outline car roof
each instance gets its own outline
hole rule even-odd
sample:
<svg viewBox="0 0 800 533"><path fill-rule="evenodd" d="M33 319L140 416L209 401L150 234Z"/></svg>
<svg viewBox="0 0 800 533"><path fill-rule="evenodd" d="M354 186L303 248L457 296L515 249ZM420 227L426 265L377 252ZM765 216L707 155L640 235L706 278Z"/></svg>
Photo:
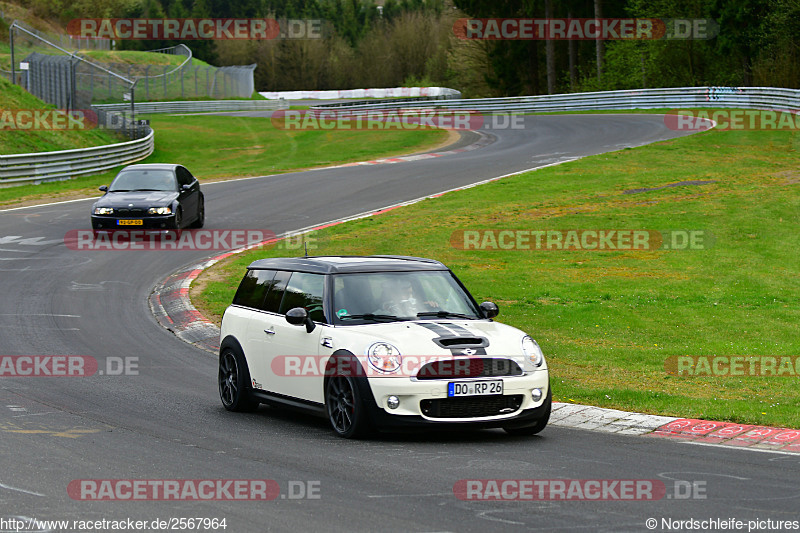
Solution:
<svg viewBox="0 0 800 533"><path fill-rule="evenodd" d="M255 261L249 265L248 269L259 269L295 271L326 274L368 272L417 271L445 271L449 270L445 265L438 261L419 257L382 255L373 256L328 256L281 258L268 258Z"/></svg>
<svg viewBox="0 0 800 533"><path fill-rule="evenodd" d="M184 165L176 164L154 163L148 164L136 164L127 166L123 168L120 172L128 170L173 170Z"/></svg>

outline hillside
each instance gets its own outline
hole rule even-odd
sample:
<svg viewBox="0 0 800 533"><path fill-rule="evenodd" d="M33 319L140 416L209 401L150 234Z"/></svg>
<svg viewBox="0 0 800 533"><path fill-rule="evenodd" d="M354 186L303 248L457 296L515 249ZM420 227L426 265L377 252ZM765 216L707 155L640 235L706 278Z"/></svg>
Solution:
<svg viewBox="0 0 800 533"><path fill-rule="evenodd" d="M88 130L74 129L55 130L33 129L20 130L16 129L6 129L18 110L41 110L54 109L54 107L44 102L0 77L0 155L73 149L121 142L124 140L104 130L92 129Z"/></svg>

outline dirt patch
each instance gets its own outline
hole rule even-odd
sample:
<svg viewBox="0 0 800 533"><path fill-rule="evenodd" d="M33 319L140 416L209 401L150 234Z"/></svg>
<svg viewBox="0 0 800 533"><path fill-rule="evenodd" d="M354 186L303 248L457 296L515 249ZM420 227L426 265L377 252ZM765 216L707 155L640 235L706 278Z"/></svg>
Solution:
<svg viewBox="0 0 800 533"><path fill-rule="evenodd" d="M635 194L639 193L659 190L671 187L688 186L698 186L707 184L716 183L717 180L709 180L705 181L701 180L687 180L658 187L650 188L646 188L632 189L623 191L623 194Z"/></svg>
<svg viewBox="0 0 800 533"><path fill-rule="evenodd" d="M564 277L576 282L596 282L610 277L631 279L644 278L684 281L691 279L690 277L681 273L654 271L646 271L640 268L622 267L610 267L608 268L565 270L563 274Z"/></svg>
<svg viewBox="0 0 800 533"><path fill-rule="evenodd" d="M795 184L800 183L800 171L792 170L786 170L788 171L779 172L773 176L777 178L781 178L785 179L787 184Z"/></svg>

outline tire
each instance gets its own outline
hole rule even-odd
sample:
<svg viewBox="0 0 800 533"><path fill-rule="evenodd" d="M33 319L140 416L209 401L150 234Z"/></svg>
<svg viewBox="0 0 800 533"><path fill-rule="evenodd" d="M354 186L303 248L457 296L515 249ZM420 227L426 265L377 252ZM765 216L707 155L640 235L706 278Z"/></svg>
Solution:
<svg viewBox="0 0 800 533"><path fill-rule="evenodd" d="M192 223L192 228L198 228L196 229L202 228L204 224L205 214L204 201L204 197L201 196L198 206L197 218L193 224Z"/></svg>
<svg viewBox="0 0 800 533"><path fill-rule="evenodd" d="M174 220L170 229L176 230L180 230L181 229L182 219L182 212L180 208L178 208L175 214L175 216Z"/></svg>
<svg viewBox="0 0 800 533"><path fill-rule="evenodd" d="M546 407L545 414L532 425L518 428L512 427L503 427L504 431L509 434L515 436L531 436L537 434L543 430L548 423L552 409L552 394L550 390L548 390L548 394L544 404Z"/></svg>
<svg viewBox="0 0 800 533"><path fill-rule="evenodd" d="M220 398L225 409L229 411L241 412L252 411L258 407L259 402L252 398L249 372L246 362L241 354L230 348L226 348L220 353L219 364L218 381Z"/></svg>
<svg viewBox="0 0 800 533"><path fill-rule="evenodd" d="M354 378L350 376L333 376L326 383L325 399L327 415L332 428L339 437L346 438L358 438L368 435L368 421L360 392Z"/></svg>

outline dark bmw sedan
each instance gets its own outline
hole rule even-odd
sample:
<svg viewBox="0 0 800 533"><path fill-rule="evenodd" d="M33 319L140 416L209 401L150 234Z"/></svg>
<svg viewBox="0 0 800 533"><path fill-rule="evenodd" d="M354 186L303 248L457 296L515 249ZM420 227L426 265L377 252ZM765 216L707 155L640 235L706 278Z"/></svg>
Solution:
<svg viewBox="0 0 800 533"><path fill-rule="evenodd" d="M204 198L198 181L184 166L173 164L138 164L128 166L122 169L109 186L99 187L105 194L92 207L92 226L94 230L139 229L154 229L158 230L179 229L186 227L202 227L204 223Z"/></svg>

